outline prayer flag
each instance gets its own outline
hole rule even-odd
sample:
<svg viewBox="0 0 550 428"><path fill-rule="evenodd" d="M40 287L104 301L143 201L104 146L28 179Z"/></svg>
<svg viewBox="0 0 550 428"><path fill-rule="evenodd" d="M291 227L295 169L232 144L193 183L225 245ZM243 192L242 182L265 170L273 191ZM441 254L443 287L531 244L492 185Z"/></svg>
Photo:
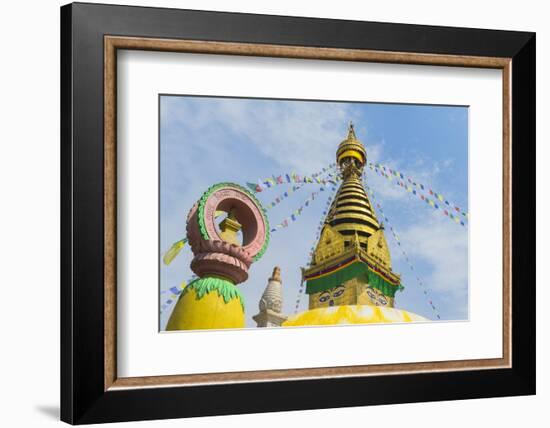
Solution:
<svg viewBox="0 0 550 428"><path fill-rule="evenodd" d="M249 189L254 192L259 192L262 190L258 190L258 188L259 186L254 183L251 183L247 182L246 184Z"/></svg>
<svg viewBox="0 0 550 428"><path fill-rule="evenodd" d="M171 247L165 254L163 258L163 263L164 261L165 265L169 265L173 260L179 253L184 246L187 241L187 239L185 238L181 240L174 243Z"/></svg>

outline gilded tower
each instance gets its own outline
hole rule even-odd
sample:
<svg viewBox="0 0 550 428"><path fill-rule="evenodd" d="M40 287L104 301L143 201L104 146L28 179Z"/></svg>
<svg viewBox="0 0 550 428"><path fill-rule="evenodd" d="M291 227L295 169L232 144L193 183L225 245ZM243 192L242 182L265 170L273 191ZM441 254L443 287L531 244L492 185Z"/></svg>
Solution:
<svg viewBox="0 0 550 428"><path fill-rule="evenodd" d="M306 283L306 292L309 297L309 309L313 309L332 306L355 305L364 305L393 307L395 292L403 288L400 284L400 276L392 271L390 254L384 234L384 228L379 222L364 187L362 178L367 159L366 149L356 136L353 124L350 123L347 138L340 143L336 152L337 165L341 175L342 182L330 207L309 267L303 273L303 278Z"/></svg>

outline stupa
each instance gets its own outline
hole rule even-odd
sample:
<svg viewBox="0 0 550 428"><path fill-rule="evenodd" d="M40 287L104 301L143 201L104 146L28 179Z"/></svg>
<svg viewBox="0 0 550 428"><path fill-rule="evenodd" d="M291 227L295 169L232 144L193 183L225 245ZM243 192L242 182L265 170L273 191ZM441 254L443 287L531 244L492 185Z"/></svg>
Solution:
<svg viewBox="0 0 550 428"><path fill-rule="evenodd" d="M403 289L400 276L392 270L391 258L384 232L384 227L378 220L363 184L363 171L367 161L366 149L356 136L354 126L350 122L347 138L340 143L336 152L336 160L341 176L342 182L329 209L309 267L302 271L302 279L306 284L305 292L308 296L308 310L290 317L282 326L290 326L421 321L426 319L407 311L395 308L395 294Z"/></svg>
<svg viewBox="0 0 550 428"><path fill-rule="evenodd" d="M259 313L252 317L257 324L257 327L280 327L281 325L288 317L282 314L283 302L282 282L280 272L280 267L275 267L266 287L259 302Z"/></svg>

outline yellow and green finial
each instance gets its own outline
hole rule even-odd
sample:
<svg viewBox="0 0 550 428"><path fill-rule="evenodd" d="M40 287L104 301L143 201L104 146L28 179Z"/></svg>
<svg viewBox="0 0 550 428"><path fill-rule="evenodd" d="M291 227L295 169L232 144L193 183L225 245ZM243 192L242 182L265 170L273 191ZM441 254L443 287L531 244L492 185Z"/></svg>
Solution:
<svg viewBox="0 0 550 428"><path fill-rule="evenodd" d="M366 163L367 157L366 149L356 136L353 123L350 120L347 138L340 143L336 153L337 163L341 166L348 160L353 160L357 168L362 169Z"/></svg>

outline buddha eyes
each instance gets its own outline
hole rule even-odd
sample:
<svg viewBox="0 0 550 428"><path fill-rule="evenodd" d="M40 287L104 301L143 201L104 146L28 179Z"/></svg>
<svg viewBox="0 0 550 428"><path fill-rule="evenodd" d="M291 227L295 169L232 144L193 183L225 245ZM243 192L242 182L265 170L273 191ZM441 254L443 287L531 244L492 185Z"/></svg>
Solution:
<svg viewBox="0 0 550 428"><path fill-rule="evenodd" d="M323 303L330 299L330 294L327 292L324 293L320 295L319 300L322 304Z"/></svg>
<svg viewBox="0 0 550 428"><path fill-rule="evenodd" d="M345 289L344 287L339 287L333 292L332 296L335 298L340 296L344 293Z"/></svg>
<svg viewBox="0 0 550 428"><path fill-rule="evenodd" d="M378 292L376 292L372 289L368 287L367 292L368 296L372 299L374 304L376 305L380 305L385 306L388 304L388 301L384 295Z"/></svg>
<svg viewBox="0 0 550 428"><path fill-rule="evenodd" d="M318 299L319 303L324 303L329 302L329 306L340 303L335 303L334 299L342 296L345 292L345 287L341 285L328 290L321 293ZM367 295L371 298L373 304L379 306L384 306L388 305L388 300L382 293L377 291L370 287L369 286L366 290Z"/></svg>
<svg viewBox="0 0 550 428"><path fill-rule="evenodd" d="M319 302L323 303L328 301L329 299L334 298L340 297L344 293L345 289L342 285L332 290L326 291L321 294L319 298Z"/></svg>

